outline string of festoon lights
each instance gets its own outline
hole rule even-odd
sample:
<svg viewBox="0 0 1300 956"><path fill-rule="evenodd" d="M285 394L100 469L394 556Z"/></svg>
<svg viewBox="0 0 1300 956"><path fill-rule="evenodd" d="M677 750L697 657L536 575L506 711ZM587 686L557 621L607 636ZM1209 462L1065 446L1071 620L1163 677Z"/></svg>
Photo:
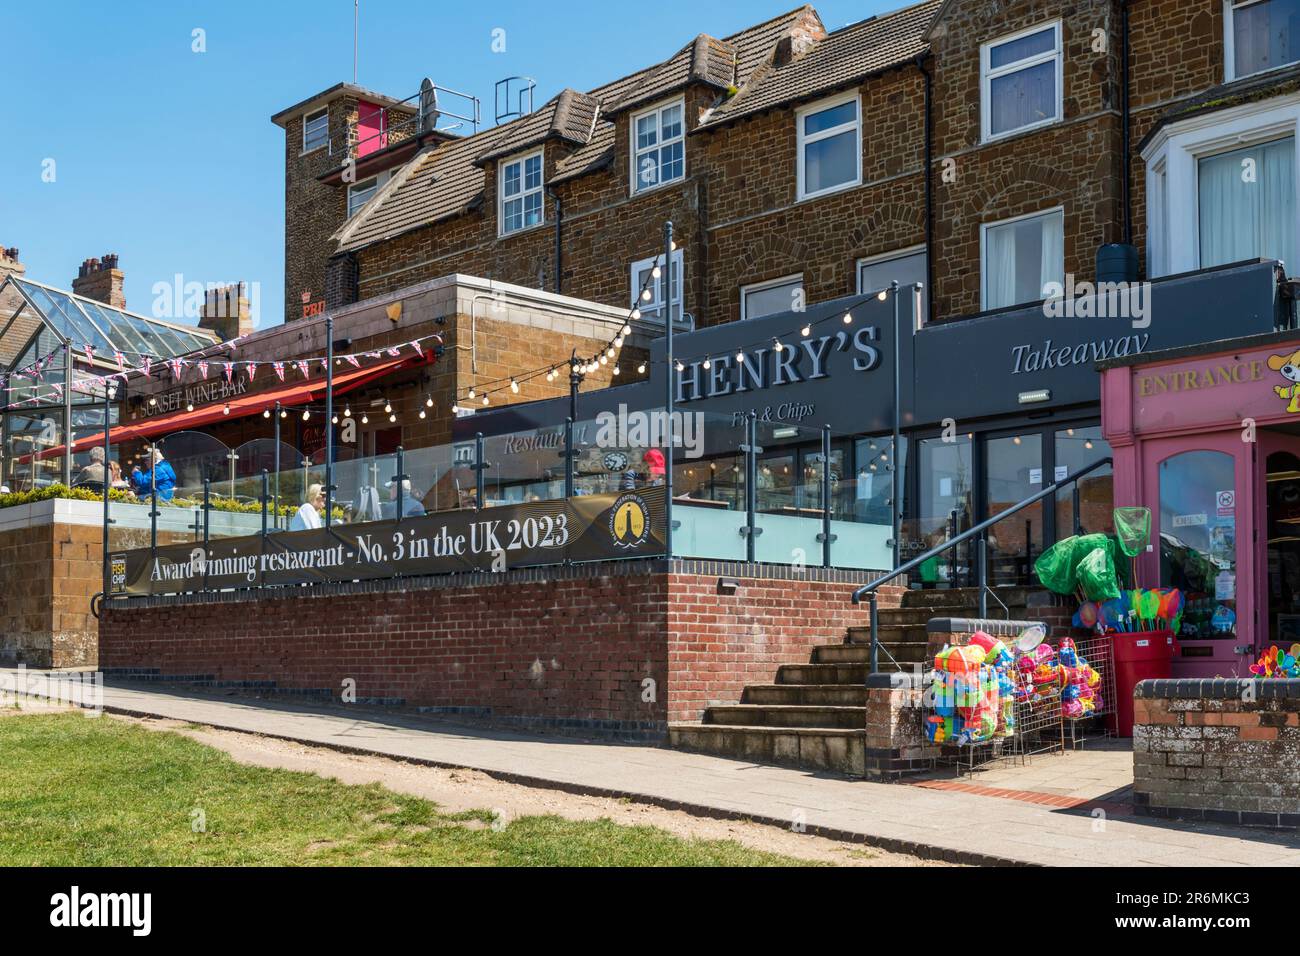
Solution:
<svg viewBox="0 0 1300 956"><path fill-rule="evenodd" d="M457 412L473 403L489 407L492 395L504 393L519 394L523 385L543 376L551 383L568 365L580 376L588 375L613 362L611 374L616 377L623 372L616 355L632 328L626 321L620 332L592 357L572 359L481 383L468 389L465 396L453 402L452 411ZM816 320L805 319L800 327L786 335L767 336L736 347L735 361L743 363L745 350L769 344L775 353L780 354L789 346L788 341L797 337L809 338L814 330L829 322L852 327L854 320L853 309L872 300L887 301L894 287L889 286L862 294L846 306L843 313L836 312ZM662 277L662 255L654 260L654 266L638 293L638 304L630 310L628 321L641 319L640 303L653 301L651 284ZM723 357L722 352L705 355L700 367L707 371L711 369L713 361ZM650 363L643 359L637 366L637 374L645 374ZM920 289L918 284L899 285L898 292ZM681 373L687 366L679 359L675 359L676 370ZM678 245L674 241L671 248L676 251Z"/></svg>

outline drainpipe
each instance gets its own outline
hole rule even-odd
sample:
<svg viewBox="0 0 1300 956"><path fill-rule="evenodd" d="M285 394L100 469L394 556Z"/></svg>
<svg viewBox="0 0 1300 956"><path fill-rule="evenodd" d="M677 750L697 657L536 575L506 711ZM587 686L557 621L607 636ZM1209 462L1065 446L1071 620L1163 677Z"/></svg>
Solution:
<svg viewBox="0 0 1300 956"><path fill-rule="evenodd" d="M936 298L933 287L934 265L934 207L932 174L933 154L933 117L932 113L933 75L924 67L929 54L923 54L917 57L916 64L924 79L924 120L925 230L926 264L927 314L920 319L927 324L932 321Z"/></svg>
<svg viewBox="0 0 1300 956"><path fill-rule="evenodd" d="M553 202L555 211L554 250L554 290L556 294L562 294L562 268L563 264L562 245L563 211L563 206L559 197L550 186L546 186L546 192Z"/></svg>
<svg viewBox="0 0 1300 956"><path fill-rule="evenodd" d="M1133 245L1131 165L1131 151L1130 78L1129 73L1130 41L1129 0L1119 0L1121 21L1121 103L1122 125L1122 159L1121 190L1123 206L1123 240L1126 245Z"/></svg>

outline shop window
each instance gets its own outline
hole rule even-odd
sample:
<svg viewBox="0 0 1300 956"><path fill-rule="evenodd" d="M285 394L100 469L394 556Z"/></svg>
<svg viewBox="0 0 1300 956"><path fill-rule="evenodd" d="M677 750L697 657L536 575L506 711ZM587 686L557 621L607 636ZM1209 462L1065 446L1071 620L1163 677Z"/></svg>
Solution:
<svg viewBox="0 0 1300 956"><path fill-rule="evenodd" d="M539 225L543 220L543 155L540 151L531 155L500 164L498 209L500 235L506 235Z"/></svg>
<svg viewBox="0 0 1300 956"><path fill-rule="evenodd" d="M662 261L662 256L636 262L631 265L631 302L633 307L639 308L642 317L662 321L664 316L663 287L662 278L653 278L652 274L657 262ZM682 317L682 283L684 263L682 250L673 253L670 277L670 297L673 321L680 321ZM650 293L648 299L644 295L645 291Z"/></svg>
<svg viewBox="0 0 1300 956"><path fill-rule="evenodd" d="M1226 79L1232 80L1300 61L1300 0L1225 0L1225 43Z"/></svg>
<svg viewBox="0 0 1300 956"><path fill-rule="evenodd" d="M855 93L822 101L797 112L796 117L798 141L798 199L803 200L858 185L861 181L861 136L859 96Z"/></svg>
<svg viewBox="0 0 1300 956"><path fill-rule="evenodd" d="M1175 455L1160 463L1159 471L1161 587L1176 587L1183 592L1186 604L1179 636L1184 639L1206 639L1235 635L1236 610L1237 557L1234 458L1229 454L1211 451L1193 451Z"/></svg>
<svg viewBox="0 0 1300 956"><path fill-rule="evenodd" d="M632 192L636 193L681 180L685 175L684 134L684 104L680 101L672 104L658 107L636 115L632 120Z"/></svg>
<svg viewBox="0 0 1300 956"><path fill-rule="evenodd" d="M1055 473L1051 480L1056 483L1100 460L1112 457L1111 448L1102 436L1101 427L1066 428L1055 433ZM1089 473L1079 483L1079 504L1078 527L1085 533L1113 533L1113 473L1110 465ZM1071 486L1058 491L1056 503L1056 534L1058 541L1075 533L1074 491Z"/></svg>
<svg viewBox="0 0 1300 956"><path fill-rule="evenodd" d="M1062 116L1062 59L1061 24L1057 22L1044 27L1038 27L984 45L981 50L982 139L987 140L1058 121Z"/></svg>
<svg viewBox="0 0 1300 956"><path fill-rule="evenodd" d="M741 291L741 320L754 319L776 314L800 310L804 304L802 274L798 274L767 282L753 284L743 287Z"/></svg>
<svg viewBox="0 0 1300 956"><path fill-rule="evenodd" d="M983 310L994 310L1014 305L1040 301L1045 297L1044 289L1050 283L1064 283L1064 210L1058 209L1047 212L982 226L982 292Z"/></svg>
<svg viewBox="0 0 1300 956"><path fill-rule="evenodd" d="M894 455L892 435L881 438L858 439L855 449L855 474L841 484L838 494L843 501L836 510L837 517L862 523L892 527L893 467L901 464L906 455L907 437L900 437L902 457ZM905 487L905 473L900 473L900 495Z"/></svg>
<svg viewBox="0 0 1300 956"><path fill-rule="evenodd" d="M1198 165L1201 268L1263 257L1280 259L1289 264L1294 264L1296 222L1295 139L1288 138L1199 159Z"/></svg>
<svg viewBox="0 0 1300 956"><path fill-rule="evenodd" d="M305 115L303 121L303 137L302 152L307 153L323 147L328 143L328 108L323 108L319 110Z"/></svg>
<svg viewBox="0 0 1300 956"><path fill-rule="evenodd" d="M918 250L911 250L858 261L858 294L865 294L888 287L892 281L898 281L900 286L922 283L920 314L922 322L928 317L929 303L926 254L923 247Z"/></svg>

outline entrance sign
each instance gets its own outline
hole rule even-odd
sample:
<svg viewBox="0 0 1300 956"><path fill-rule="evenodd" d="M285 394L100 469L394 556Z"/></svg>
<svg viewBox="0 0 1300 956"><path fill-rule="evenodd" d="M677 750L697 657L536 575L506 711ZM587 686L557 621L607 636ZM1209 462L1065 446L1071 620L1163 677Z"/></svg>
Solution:
<svg viewBox="0 0 1300 956"><path fill-rule="evenodd" d="M664 488L650 487L638 491L528 503L407 518L272 535L214 539L207 545L184 543L111 555L112 594L145 596L183 593L203 589L234 589L307 583L335 583L460 572L486 572L581 561L652 557L663 554L666 508Z"/></svg>

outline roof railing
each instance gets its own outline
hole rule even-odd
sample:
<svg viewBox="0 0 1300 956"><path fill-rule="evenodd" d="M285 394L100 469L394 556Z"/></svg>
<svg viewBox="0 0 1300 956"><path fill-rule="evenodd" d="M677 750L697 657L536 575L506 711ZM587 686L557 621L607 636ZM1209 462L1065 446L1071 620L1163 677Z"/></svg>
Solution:
<svg viewBox="0 0 1300 956"><path fill-rule="evenodd" d="M438 86L426 78L417 93L348 124L344 129L329 139L329 152L331 157L355 160L389 146L431 132L469 136L477 133L482 123L480 100L472 95ZM363 120L368 125L365 133L359 128ZM456 109L445 108L448 98ZM457 132L469 126L468 132Z"/></svg>

